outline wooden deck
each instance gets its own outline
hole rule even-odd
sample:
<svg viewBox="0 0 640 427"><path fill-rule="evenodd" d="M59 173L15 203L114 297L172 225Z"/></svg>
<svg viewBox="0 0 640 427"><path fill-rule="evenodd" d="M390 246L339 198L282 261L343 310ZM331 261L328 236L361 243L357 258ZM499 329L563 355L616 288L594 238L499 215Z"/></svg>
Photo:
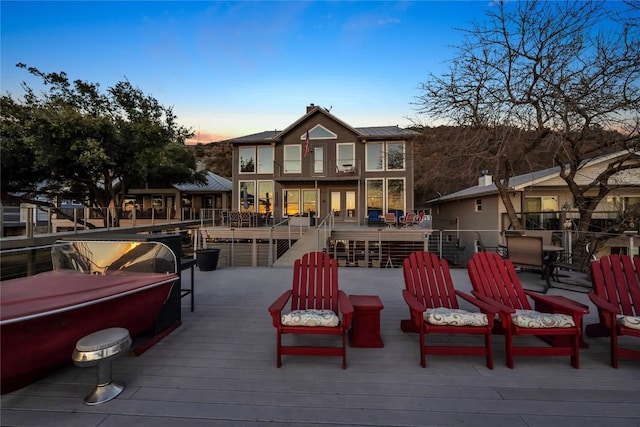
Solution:
<svg viewBox="0 0 640 427"><path fill-rule="evenodd" d="M142 355L122 357L114 362L114 378L127 384L124 393L114 400L94 407L82 402L95 383L95 370L70 365L35 384L1 397L1 426L191 427L200 426L406 426L579 427L640 427L640 363L623 359L618 370L609 367L608 338L586 339L590 348L581 350L581 370L571 368L568 357L516 357L514 370L505 367L503 339L495 337L495 370L486 369L484 357L429 356L425 370L419 366L418 336L401 332L398 324L409 313L401 297L402 269L339 269L341 288L350 294L377 294L383 302L381 327L385 348L348 348L347 370L341 370L340 358L284 356L282 369L275 368L275 332L266 307L291 284L291 267L261 268L224 268L208 272L195 271L195 312L189 312L189 298L183 299L182 325ZM451 271L457 289L471 288L465 269ZM553 289L548 293L565 295L590 305L586 294ZM541 290L543 283L535 279L524 286ZM593 308L585 323L593 323L597 317ZM189 274L183 271L183 286L188 286Z"/></svg>

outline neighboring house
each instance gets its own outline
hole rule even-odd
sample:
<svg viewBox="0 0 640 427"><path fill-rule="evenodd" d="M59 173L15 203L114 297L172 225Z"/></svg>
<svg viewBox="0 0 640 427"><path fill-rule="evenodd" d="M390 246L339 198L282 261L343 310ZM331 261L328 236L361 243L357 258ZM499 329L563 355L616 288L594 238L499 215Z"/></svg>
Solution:
<svg viewBox="0 0 640 427"><path fill-rule="evenodd" d="M202 210L209 211L209 217L214 209L221 210L228 209L231 195L232 187L231 181L217 175L212 172L207 171L205 184L196 183L174 184L170 186L154 188L148 185L143 188L133 188L129 190L124 200L123 207L126 213L124 218L132 216L132 210L136 208L136 218L150 218L153 211L154 218L167 218L185 220L200 219Z"/></svg>
<svg viewBox="0 0 640 427"><path fill-rule="evenodd" d="M324 108L311 104L306 109L306 114L281 131L271 131L235 138L228 141L233 147L233 192L232 209L270 215L277 221L283 218L301 215L323 218L333 210L336 222L365 223L369 214L378 216L384 212L396 212L399 217L405 212L414 210L413 185L413 140L419 133L394 126L355 128L337 118Z"/></svg>
<svg viewBox="0 0 640 427"><path fill-rule="evenodd" d="M505 206L490 175L485 174L479 178L478 185L428 201L427 206L431 208L434 229L449 230L448 237L464 254L467 259L474 251L478 251L482 245L492 248L504 243L501 232L512 228ZM559 177L559 166L539 171L512 177L509 182L511 188L510 195L513 205L528 230L548 230L563 231L567 219L566 227L575 228L579 214L573 207L573 198L564 180ZM620 213L629 206L640 203L640 169L633 169L613 176L610 181L623 186L614 190L601 202L592 218L592 232L605 231L619 218ZM581 178L575 179L579 185L591 182L601 171L605 165L620 156L620 152L609 155L598 157L587 163L580 171Z"/></svg>

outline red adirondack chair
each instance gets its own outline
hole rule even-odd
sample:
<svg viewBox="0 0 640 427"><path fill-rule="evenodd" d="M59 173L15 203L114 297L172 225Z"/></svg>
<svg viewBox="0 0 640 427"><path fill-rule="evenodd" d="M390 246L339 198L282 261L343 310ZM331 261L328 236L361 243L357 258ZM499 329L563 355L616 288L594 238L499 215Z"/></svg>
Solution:
<svg viewBox="0 0 640 427"><path fill-rule="evenodd" d="M306 253L302 258L295 261L292 290L288 290L277 299L268 309L272 317L274 326L277 330L277 367L281 367L281 355L315 355L342 356L342 368L346 370L346 351L347 333L350 328L353 308L345 292L338 289L338 268L336 260L330 258L329 254L320 252ZM292 345L286 346L282 344L282 337L286 334L319 335L332 335L341 336L342 342L340 347L302 345ZM288 311L284 308L290 300L290 307Z"/></svg>
<svg viewBox="0 0 640 427"><path fill-rule="evenodd" d="M468 263L468 271L473 287L472 294L486 302L494 304L499 310L501 321L494 332L505 334L506 363L509 368L513 368L515 355L531 356L550 355L567 355L571 357L571 365L575 368L579 368L579 351L581 336L583 315L587 313L589 308L562 296L543 295L524 290L510 260L502 258L499 254L491 252L477 252ZM537 336L552 344L549 346L514 346L513 336L530 335ZM528 297L535 301L535 311L530 305Z"/></svg>
<svg viewBox="0 0 640 427"><path fill-rule="evenodd" d="M621 356L640 360L640 351L619 347L618 337L624 335L636 337L640 337L640 257L632 258L626 255L612 255L603 257L599 260L591 262L590 267L593 290L588 296L598 309L600 324L586 326L586 332L588 336L605 335L611 335L611 364L614 368L618 368L618 358ZM604 334L590 333L599 329L603 330Z"/></svg>
<svg viewBox="0 0 640 427"><path fill-rule="evenodd" d="M410 311L412 325L419 334L421 367L426 367L426 354L467 355L485 355L488 369L493 369L492 329L494 324L494 319L498 310L492 305L479 300L468 294L454 289L447 261L430 252L415 252L403 261L405 288L402 293ZM484 335L484 346L434 345L426 345L426 334L461 334ZM457 298L458 296L479 308L481 312L471 312L460 310Z"/></svg>

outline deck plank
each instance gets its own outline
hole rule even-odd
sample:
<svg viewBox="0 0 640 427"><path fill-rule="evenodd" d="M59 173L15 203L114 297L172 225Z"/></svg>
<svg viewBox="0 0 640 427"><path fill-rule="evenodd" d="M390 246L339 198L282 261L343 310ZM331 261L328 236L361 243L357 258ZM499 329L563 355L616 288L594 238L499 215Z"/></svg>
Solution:
<svg viewBox="0 0 640 427"><path fill-rule="evenodd" d="M127 384L123 394L111 402L92 407L83 404L83 399L95 383L95 371L70 365L36 383L0 398L0 424L4 426L94 426L98 427L229 426L345 426L349 425L384 426L507 426L511 427L596 426L630 427L640 425L640 365L635 361L622 359L619 370L609 367L608 339L587 339L590 348L581 351L581 370L571 368L568 357L517 357L513 371L504 365L503 337L495 337L495 370L486 369L484 357L428 356L426 369L420 368L417 335L400 332L399 322L409 314L401 295L403 285L401 269L340 268L340 286L349 294L379 294L385 306L380 315L384 348L348 348L347 369L342 371L340 358L284 356L282 369L275 368L275 333L266 307L291 284L291 268L227 267L208 272L195 271L196 309L191 313L188 300L183 300L182 325L140 356L118 358L114 363L114 378ZM592 307L585 324L595 322L597 315L585 294L552 288L549 293L569 296ZM457 289L470 290L465 270L451 270ZM453 339L471 342L475 338L437 337L445 343Z"/></svg>

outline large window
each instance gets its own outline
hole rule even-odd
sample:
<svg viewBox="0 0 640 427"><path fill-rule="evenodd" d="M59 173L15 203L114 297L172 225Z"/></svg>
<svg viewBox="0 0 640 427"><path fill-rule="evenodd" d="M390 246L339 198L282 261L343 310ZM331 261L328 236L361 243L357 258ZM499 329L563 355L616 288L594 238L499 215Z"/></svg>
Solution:
<svg viewBox="0 0 640 427"><path fill-rule="evenodd" d="M239 190L238 194L239 198L239 206L241 212L255 212L255 181L239 181Z"/></svg>
<svg viewBox="0 0 640 427"><path fill-rule="evenodd" d="M258 168L257 172L261 174L273 174L273 162L274 158L273 151L273 147L269 146L258 146Z"/></svg>
<svg viewBox="0 0 640 427"><path fill-rule="evenodd" d="M540 197L526 197L525 200L526 224L526 229L559 229L559 224L557 218L557 213L559 210L559 200L558 196L544 196Z"/></svg>
<svg viewBox="0 0 640 427"><path fill-rule="evenodd" d="M387 142L387 170L402 170L405 168L404 161L404 142Z"/></svg>
<svg viewBox="0 0 640 427"><path fill-rule="evenodd" d="M336 147L337 152L336 161L336 170L340 172L350 172L354 170L355 164L355 145L352 143L345 143L341 144L337 144Z"/></svg>
<svg viewBox="0 0 640 427"><path fill-rule="evenodd" d="M389 178L387 179L368 179L366 182L366 189L367 211L377 210L381 213L397 211L405 212L406 195L404 178Z"/></svg>
<svg viewBox="0 0 640 427"><path fill-rule="evenodd" d="M405 143L401 141L399 142L370 142L366 144L366 171L372 171L395 170L405 170Z"/></svg>
<svg viewBox="0 0 640 427"><path fill-rule="evenodd" d="M383 143L366 143L366 171L382 171L384 163L383 152Z"/></svg>
<svg viewBox="0 0 640 427"><path fill-rule="evenodd" d="M366 193L367 201L367 210L379 210L382 214L384 198L383 200L384 182L382 179L369 179L366 184L367 194Z"/></svg>
<svg viewBox="0 0 640 427"><path fill-rule="evenodd" d="M297 189L293 190L284 190L283 203L284 204L283 209L285 216L292 216L297 215L300 211L300 190Z"/></svg>
<svg viewBox="0 0 640 427"><path fill-rule="evenodd" d="M302 190L303 196L303 206L302 213L306 215L310 213L313 214L318 214L317 205L318 193L316 189L312 189L308 190Z"/></svg>
<svg viewBox="0 0 640 427"><path fill-rule="evenodd" d="M239 169L240 173L255 173L255 163L256 165L255 156L255 147L240 147L239 152Z"/></svg>
<svg viewBox="0 0 640 427"><path fill-rule="evenodd" d="M288 145L284 147L284 173L301 173L301 146L297 144L295 145Z"/></svg>
<svg viewBox="0 0 640 427"><path fill-rule="evenodd" d="M388 211L402 211L404 214L405 208L405 196L404 179L387 179L387 199Z"/></svg>
<svg viewBox="0 0 640 427"><path fill-rule="evenodd" d="M260 214L273 213L274 189L274 185L273 181L258 181L258 192L259 202L258 211Z"/></svg>

